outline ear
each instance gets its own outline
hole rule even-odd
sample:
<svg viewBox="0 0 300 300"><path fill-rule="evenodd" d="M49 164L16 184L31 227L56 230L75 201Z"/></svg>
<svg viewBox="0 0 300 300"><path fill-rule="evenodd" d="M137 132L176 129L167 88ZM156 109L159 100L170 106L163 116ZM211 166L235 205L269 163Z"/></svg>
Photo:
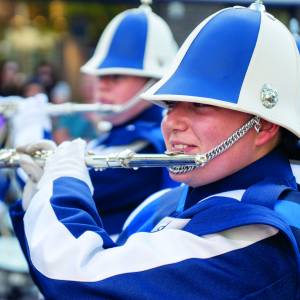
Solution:
<svg viewBox="0 0 300 300"><path fill-rule="evenodd" d="M277 142L279 138L279 132L280 126L277 125L268 121L261 119L261 127L256 137L255 144L257 146L261 146L266 144L270 142Z"/></svg>

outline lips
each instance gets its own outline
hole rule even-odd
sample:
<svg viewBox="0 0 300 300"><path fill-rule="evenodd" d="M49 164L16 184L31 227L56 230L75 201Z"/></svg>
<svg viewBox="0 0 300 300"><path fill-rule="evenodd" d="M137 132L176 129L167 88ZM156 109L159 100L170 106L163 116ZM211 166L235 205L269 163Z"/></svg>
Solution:
<svg viewBox="0 0 300 300"><path fill-rule="evenodd" d="M172 141L168 144L170 145L170 149L168 149L168 151L173 152L181 152L186 154L194 152L198 149L198 146L197 146L193 144L187 144L183 142Z"/></svg>
<svg viewBox="0 0 300 300"><path fill-rule="evenodd" d="M113 101L109 100L110 99L100 98L99 102L103 104L114 104Z"/></svg>

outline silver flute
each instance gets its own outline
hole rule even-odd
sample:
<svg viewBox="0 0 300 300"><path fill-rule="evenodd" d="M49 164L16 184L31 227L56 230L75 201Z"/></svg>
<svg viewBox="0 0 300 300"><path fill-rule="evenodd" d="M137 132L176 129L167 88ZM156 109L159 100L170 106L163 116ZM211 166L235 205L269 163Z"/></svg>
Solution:
<svg viewBox="0 0 300 300"><path fill-rule="evenodd" d="M128 168L137 169L143 167L167 167L173 174L183 174L191 171L198 167L202 167L210 161L226 151L242 138L250 129L254 128L257 133L260 129L260 117L254 116L242 126L235 131L223 141L215 147L204 153L190 155L184 154L181 152L165 152L165 154L138 154L129 149L119 152L106 155L98 155L92 152L88 152L85 158L86 165L97 170L102 170L108 168ZM18 167L20 164L20 157L21 153L18 153L16 149L2 149L0 152L0 168ZM39 163L44 164L46 159L53 155L53 151L40 150L31 153L31 157Z"/></svg>
<svg viewBox="0 0 300 300"><path fill-rule="evenodd" d="M141 167L168 167L170 168L179 166L196 167L203 166L208 160L205 154L189 155L181 154L181 152L167 152L164 154L138 154L128 149L117 153L112 153L108 155L100 155L90 152L87 153L85 157L85 162L87 166L96 170L103 170L107 168L124 168L137 169ZM0 168L12 168L20 166L20 153L15 149L0 149ZM34 161L41 165L44 165L46 160L53 154L53 151L41 150L34 152L30 155Z"/></svg>
<svg viewBox="0 0 300 300"><path fill-rule="evenodd" d="M104 104L96 103L86 104L72 103L54 104L48 103L47 108L47 113L52 116L63 115L67 114L78 113L95 112L102 115L108 115L115 114L119 113L123 111L123 107L120 105L116 105Z"/></svg>
<svg viewBox="0 0 300 300"><path fill-rule="evenodd" d="M182 174L191 171L196 168L201 167L221 154L226 151L237 142L253 128L259 133L260 127L260 117L254 116L242 126L232 133L229 137L213 148L206 152L192 155L183 154L182 152L165 152L165 154L138 154L129 149L117 153L113 153L106 155L98 155L89 151L84 159L87 166L98 170L102 170L108 168L128 168L137 169L141 167L168 167L171 172L177 174ZM0 149L0 168L18 167L20 164L20 153L18 153L16 149ZM30 154L32 158L42 165L44 164L46 159L53 155L53 151L40 150Z"/></svg>
<svg viewBox="0 0 300 300"><path fill-rule="evenodd" d="M108 116L122 113L130 109L136 105L140 100L140 94L145 91L154 84L155 80L149 80L141 90L124 104L114 104L92 103L75 103L69 102L60 104L46 103L46 111L49 116L53 116L66 115L74 113L79 113L94 112L102 116ZM0 114L4 115L7 118L11 118L17 111L21 101L25 98L19 97L12 97L15 98L19 98L19 100L13 99L9 96L10 97L0 97Z"/></svg>
<svg viewBox="0 0 300 300"><path fill-rule="evenodd" d="M123 111L124 107L121 105L115 105L95 103L87 104L73 103L69 102L67 103L59 104L47 103L46 110L47 114L51 116L68 115L68 114L77 113L95 112L99 114L104 116L108 115L117 114ZM14 101L10 100L6 101L1 99L0 104L0 114L5 115L3 116L9 117L13 116L18 109L18 101Z"/></svg>

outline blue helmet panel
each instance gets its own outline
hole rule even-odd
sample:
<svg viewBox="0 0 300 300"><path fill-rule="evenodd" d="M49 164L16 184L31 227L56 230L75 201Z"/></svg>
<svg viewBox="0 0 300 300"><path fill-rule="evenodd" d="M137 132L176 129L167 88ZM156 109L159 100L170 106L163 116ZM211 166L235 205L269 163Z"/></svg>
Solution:
<svg viewBox="0 0 300 300"><path fill-rule="evenodd" d="M147 20L147 16L142 12L138 12L140 13L129 14L123 19L116 30L111 42L108 53L102 62L99 68L130 68L143 69L144 56L145 52L147 37L148 24Z"/></svg>
<svg viewBox="0 0 300 300"><path fill-rule="evenodd" d="M228 102L237 103L243 82L252 56L255 48L259 32L261 20L261 14L257 11L241 8L225 9L210 20L202 29L192 42L174 74L170 78L155 94L184 95L208 98L212 98Z"/></svg>

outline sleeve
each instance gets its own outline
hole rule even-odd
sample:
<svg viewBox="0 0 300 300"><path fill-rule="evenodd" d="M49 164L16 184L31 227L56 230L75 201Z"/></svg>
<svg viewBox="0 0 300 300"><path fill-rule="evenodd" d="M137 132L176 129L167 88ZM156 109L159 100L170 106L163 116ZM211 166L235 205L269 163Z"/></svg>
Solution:
<svg viewBox="0 0 300 300"><path fill-rule="evenodd" d="M29 264L28 253L26 247L26 243L24 229L24 225L23 220L25 212L22 207L21 201L19 200L10 206L9 210L12 223L15 234L18 239L23 252L26 259Z"/></svg>
<svg viewBox="0 0 300 300"><path fill-rule="evenodd" d="M5 172L5 170L0 170L0 202L4 202L5 201L7 197L7 193L8 193L11 187L11 181L9 177L8 173Z"/></svg>
<svg viewBox="0 0 300 300"><path fill-rule="evenodd" d="M92 198L91 188L84 180L74 177L59 177L43 186L33 199L24 216L24 242L28 252L31 270L37 283L46 299L230 299L242 299L246 295L256 294L251 299L266 295L267 290L273 298L276 293L290 297L294 282L292 264L285 241L280 238L276 229L265 225L250 225L204 236L198 236L183 230L189 219L166 218L161 221L152 232L138 232L131 235L124 245L119 246L112 241L104 230ZM275 299L270 297L262 297L259 299ZM292 299L285 296L278 299Z"/></svg>

